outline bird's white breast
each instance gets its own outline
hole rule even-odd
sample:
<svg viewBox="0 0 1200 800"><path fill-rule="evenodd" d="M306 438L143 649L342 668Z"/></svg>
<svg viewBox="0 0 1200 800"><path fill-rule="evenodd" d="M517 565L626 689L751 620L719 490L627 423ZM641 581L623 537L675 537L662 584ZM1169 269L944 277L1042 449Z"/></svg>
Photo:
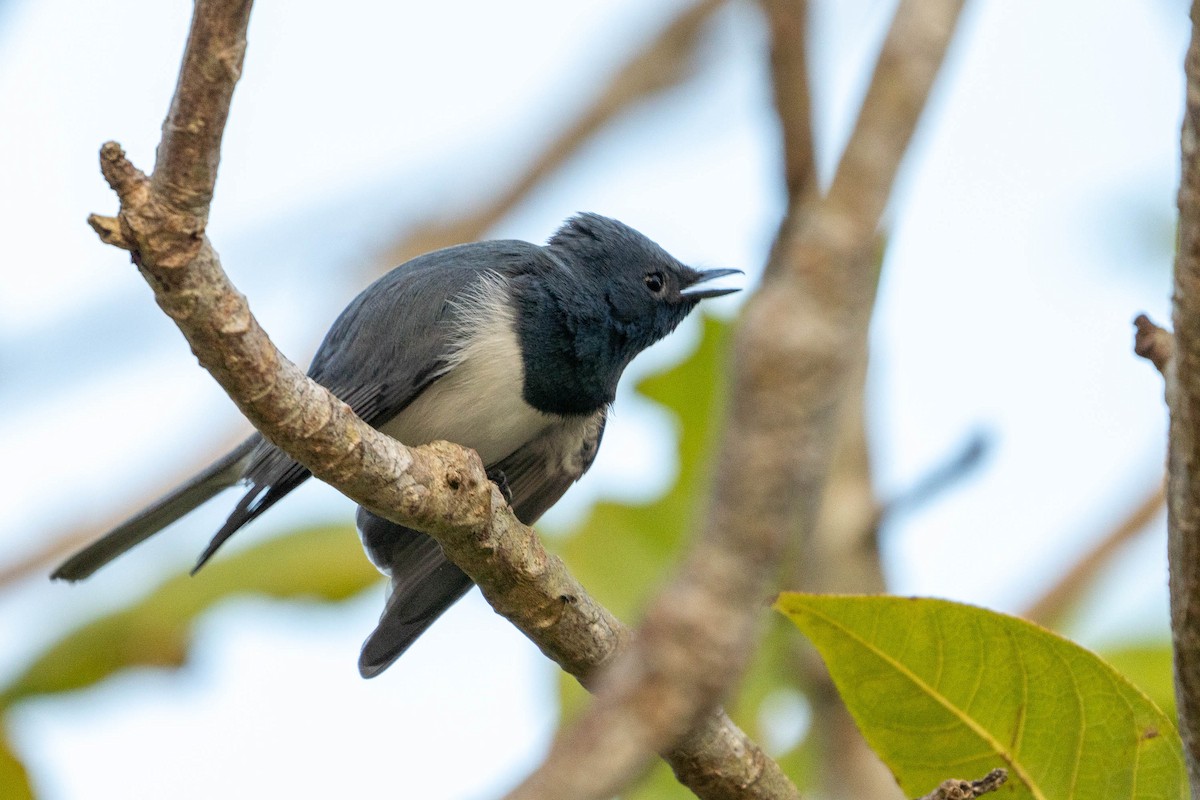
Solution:
<svg viewBox="0 0 1200 800"><path fill-rule="evenodd" d="M486 277L459 301L460 329L452 350L449 368L402 412L379 429L407 445L418 445L441 439L476 449L485 464L494 464L555 424L558 418L535 410L523 398L524 368L515 324L505 289L497 282Z"/></svg>

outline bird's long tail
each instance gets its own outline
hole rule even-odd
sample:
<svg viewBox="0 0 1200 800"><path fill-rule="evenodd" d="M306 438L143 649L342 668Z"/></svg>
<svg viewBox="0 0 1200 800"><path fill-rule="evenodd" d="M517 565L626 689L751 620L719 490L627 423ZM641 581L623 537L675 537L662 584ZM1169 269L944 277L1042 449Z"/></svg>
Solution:
<svg viewBox="0 0 1200 800"><path fill-rule="evenodd" d="M360 674L365 678L375 677L389 666L443 613L473 586L472 581L445 557L439 544L427 535L380 518L360 508L357 520L364 547L372 561L391 578L391 593L378 625L364 643L359 660Z"/></svg>
<svg viewBox="0 0 1200 800"><path fill-rule="evenodd" d="M252 455L261 438L255 434L208 468L63 562L50 576L54 579L76 581L86 578L98 569L185 515L217 494L241 480L249 464Z"/></svg>

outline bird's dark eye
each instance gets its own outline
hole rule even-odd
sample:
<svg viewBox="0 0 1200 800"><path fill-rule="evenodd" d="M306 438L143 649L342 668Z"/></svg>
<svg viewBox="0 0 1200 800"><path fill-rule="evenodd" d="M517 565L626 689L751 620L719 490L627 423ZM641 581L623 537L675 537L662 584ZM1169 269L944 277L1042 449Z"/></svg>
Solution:
<svg viewBox="0 0 1200 800"><path fill-rule="evenodd" d="M662 273L658 272L652 272L644 275L644 281L646 286L652 293L657 294L662 291L665 285L665 279Z"/></svg>

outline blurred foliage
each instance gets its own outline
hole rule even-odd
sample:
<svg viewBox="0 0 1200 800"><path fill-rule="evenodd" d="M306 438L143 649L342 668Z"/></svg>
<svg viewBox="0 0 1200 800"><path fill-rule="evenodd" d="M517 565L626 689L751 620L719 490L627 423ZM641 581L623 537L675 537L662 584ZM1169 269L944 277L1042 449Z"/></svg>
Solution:
<svg viewBox="0 0 1200 800"><path fill-rule="evenodd" d="M32 800L34 796L29 780L29 776L24 767L11 750L7 737L0 731L0 788L5 799L12 800Z"/></svg>
<svg viewBox="0 0 1200 800"><path fill-rule="evenodd" d="M197 578L179 574L136 603L83 625L56 642L0 693L0 713L23 698L86 688L123 669L146 666L179 667L187 658L195 622L206 610L230 597L252 594L284 599L343 600L381 579L363 555L356 536L349 525L306 528L210 563ZM678 422L679 472L671 489L658 501L640 506L599 502L573 536L554 541L573 571L599 600L628 622L636 622L638 610L677 561L689 532L697 529L710 477L709 469L724 413L723 375L733 326L707 317L696 353L676 367L642 381L635 390L674 413ZM906 657L916 652L918 663L904 665L918 674L934 652L976 665L985 641L1012 642L1021 656L1008 665L1025 670L1034 656L1064 660L1072 666L1054 677L1069 680L1066 688L1039 679L1029 702L1051 702L1035 692L1063 691L1059 701L1093 685L1107 707L1116 695L1126 697L1139 714L1157 714L1143 697L1082 650L1027 624L1008 620L960 623L950 617L996 614L949 604L917 614L925 604L904 600L897 607L862 611L843 624L874 624L891 612L898 616L876 632L908 631ZM783 734L771 728L769 705L783 694L801 692L794 629L781 615L772 619L738 695L727 708L736 722L771 753L801 788L811 783L817 754L804 737L803 723ZM1169 643L1114 649L1110 659L1173 715ZM930 697L907 699L913 687L894 674L872 676L872 683L856 675L849 683L889 697L887 704L875 704L871 713L901 713L908 724L920 724L912 709ZM845 671L879 666L879 655L852 637L841 636L832 644L812 634L827 659L833 652ZM663 763L627 798L690 798ZM0 737L0 785L22 797L32 797L25 770ZM583 706L585 692L565 674L561 681L564 717ZM1041 748L1053 753L1055 748L1026 739L1021 758ZM1178 741L1168 721L1156 742ZM963 733L971 725L958 719L955 737L979 743ZM989 686L1005 680L989 661ZM1099 767L1080 763L1080 771L1100 775ZM952 641L938 635L944 630L958 631ZM935 736L916 737L923 747ZM960 646L971 652L960 656L952 651ZM1106 749L1101 760L1116 762ZM977 672L962 679L983 680Z"/></svg>
<svg viewBox="0 0 1200 800"><path fill-rule="evenodd" d="M1184 798L1187 793L1181 742L1171 720L1131 683L1093 653L1025 620L943 600L872 596L830 596L784 593L776 604L819 649L841 695L864 735L895 775L908 796L922 795L948 778L975 779L1002 765L1009 770L1007 790L1013 797L1048 800L1108 798Z"/></svg>
<svg viewBox="0 0 1200 800"><path fill-rule="evenodd" d="M122 670L148 666L176 668L186 662L195 623L206 610L228 598L250 594L288 600L345 600L382 578L364 556L352 526L323 526L303 529L211 562L197 577L182 575L172 578L132 606L98 618L64 635L0 692L0 714L16 702L29 697L73 691L91 686ZM0 740L0 797L33 797L27 774L5 740Z"/></svg>
<svg viewBox="0 0 1200 800"><path fill-rule="evenodd" d="M661 499L641 506L601 501L572 535L558 545L572 571L599 601L629 624L637 622L638 611L680 557L688 533L697 529L710 479L710 466L724 416L726 361L733 325L705 316L701 341L695 353L676 367L643 380L635 387L638 393L670 410L677 417L679 470L675 483ZM781 689L798 689L790 629L784 620L773 620L736 698L726 709L738 725L760 744L779 737L763 735L763 701ZM631 798L687 798L693 795L678 783L665 763L659 763L647 781L624 796ZM790 741L783 752L770 752L800 786L811 772L812 750ZM572 717L586 703L586 693L569 675L560 678L563 717Z"/></svg>
<svg viewBox="0 0 1200 800"><path fill-rule="evenodd" d="M186 661L194 624L203 612L226 598L250 594L286 599L343 600L382 578L363 555L354 529L346 526L324 526L300 530L212 562L196 577L182 575L172 578L132 606L98 618L69 633L54 644L0 692L0 711L27 697L77 690L94 684L123 669L147 666L178 667Z"/></svg>
<svg viewBox="0 0 1200 800"><path fill-rule="evenodd" d="M1102 651L1100 655L1105 661L1142 690L1177 726L1172 647L1170 640L1162 640L1119 645Z"/></svg>
<svg viewBox="0 0 1200 800"><path fill-rule="evenodd" d="M674 369L643 379L634 390L672 412L678 421L678 477L669 491L657 501L644 505L629 505L605 500L596 504L586 520L559 547L572 571L590 592L617 616L629 622L648 593L660 582L666 569L676 561L687 532L693 527L703 510L699 503L704 498L709 479L709 466L724 414L723 367L732 327L711 317L704 317L702 337L696 352Z"/></svg>

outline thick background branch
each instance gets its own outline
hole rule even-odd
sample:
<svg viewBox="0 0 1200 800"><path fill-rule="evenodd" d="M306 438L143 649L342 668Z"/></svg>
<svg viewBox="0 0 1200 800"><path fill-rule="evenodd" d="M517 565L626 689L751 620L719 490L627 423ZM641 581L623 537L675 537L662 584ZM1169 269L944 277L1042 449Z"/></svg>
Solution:
<svg viewBox="0 0 1200 800"><path fill-rule="evenodd" d="M899 169L927 100L963 4L902 2L882 49L853 132L826 196L810 204L790 237L780 237L770 279L792 279L815 308L813 323L836 334L823 357L845 388L840 413L830 407L828 429L835 432L831 478L822 496L819 484L804 486L791 567L796 587L812 591L870 593L887 591L877 539L878 527L865 428L864 398L867 367L867 330L879 276L883 218ZM819 660L807 652L798 659L813 701L814 729L822 744L820 785L832 798L899 797L895 781L863 739Z"/></svg>
<svg viewBox="0 0 1200 800"><path fill-rule="evenodd" d="M734 683L755 647L762 603L773 591L783 550L796 524L805 538L814 526L836 440L840 408L853 376L865 358L867 328L877 280L876 231L892 182L953 31L962 2L904 0L897 11L856 128L828 197L813 207L794 203L772 254L771 278L747 303L732 357L729 415L717 461L713 499L702 536L689 553L679 574L650 606L632 652L616 664L589 710L556 744L546 762L511 798L601 798L613 795L642 771L649 753L681 738Z"/></svg>
<svg viewBox="0 0 1200 800"><path fill-rule="evenodd" d="M1178 199L1179 215L1173 314L1175 349L1166 371L1166 394L1171 413L1168 464L1168 551L1170 570L1171 621L1175 665L1178 715L1193 796L1200 797L1200 27L1200 0L1191 7L1192 34L1185 65L1187 88L1181 140L1182 170Z"/></svg>

